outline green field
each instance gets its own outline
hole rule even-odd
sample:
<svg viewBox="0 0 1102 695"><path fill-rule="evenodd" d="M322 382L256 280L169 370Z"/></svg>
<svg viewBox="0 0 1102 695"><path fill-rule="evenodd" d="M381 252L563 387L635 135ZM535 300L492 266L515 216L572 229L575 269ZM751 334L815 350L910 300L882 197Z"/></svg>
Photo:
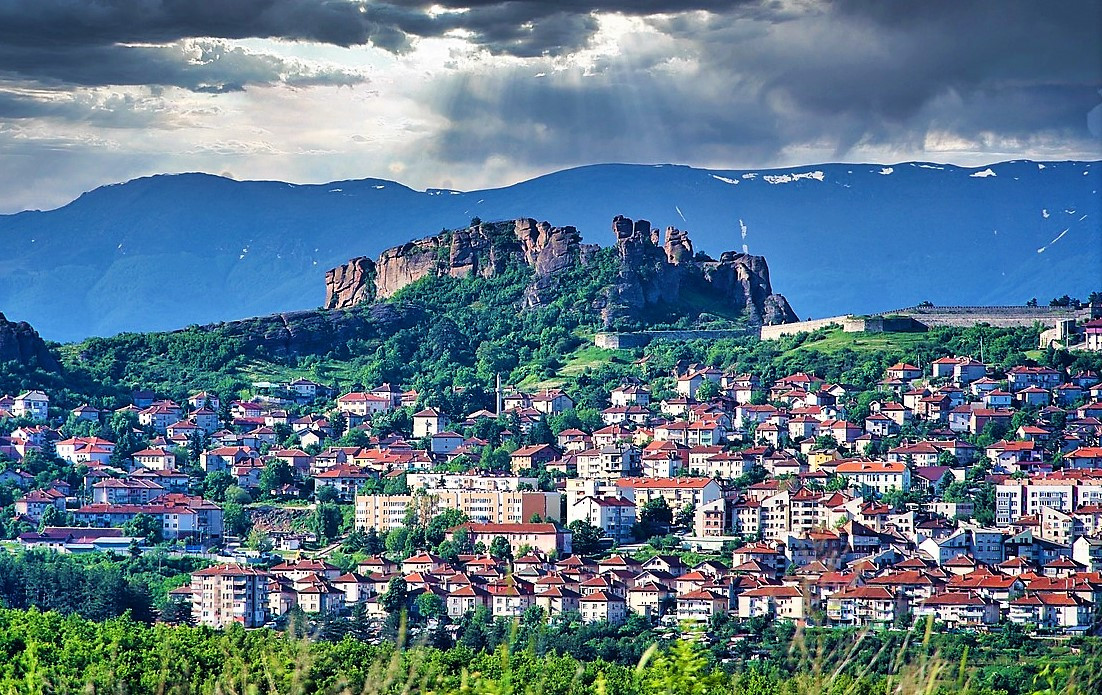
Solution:
<svg viewBox="0 0 1102 695"><path fill-rule="evenodd" d="M817 334L811 337L805 342L789 352L804 351L816 351L829 354L845 349L861 352L868 352L894 350L910 350L929 339L927 333L882 333L878 334L858 333L847 333L840 329L823 332L822 337Z"/></svg>

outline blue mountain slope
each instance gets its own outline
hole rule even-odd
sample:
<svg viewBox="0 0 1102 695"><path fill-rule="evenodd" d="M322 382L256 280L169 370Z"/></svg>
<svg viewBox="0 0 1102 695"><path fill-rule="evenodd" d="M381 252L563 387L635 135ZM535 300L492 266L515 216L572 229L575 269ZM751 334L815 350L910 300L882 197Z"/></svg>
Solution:
<svg viewBox="0 0 1102 695"><path fill-rule="evenodd" d="M714 254L743 246L768 258L775 290L785 294L801 317L891 309L925 300L941 304L1022 303L1034 296L1043 301L1063 292L1085 295L1102 284L1102 163L1015 161L975 169L933 164L832 164L773 170L711 171L671 165L593 165L559 172L504 188L469 192L415 191L394 182L372 179L313 185L231 180L202 174L156 176L99 188L56 210L0 216L0 237L7 252L0 258L0 309L11 317L32 322L48 339L70 340L128 330L152 330L317 306L323 301L325 270L357 255L374 256L388 246L468 223L474 215L487 220L529 216L578 227L587 242L610 243L610 218L623 214L689 230L697 248Z"/></svg>

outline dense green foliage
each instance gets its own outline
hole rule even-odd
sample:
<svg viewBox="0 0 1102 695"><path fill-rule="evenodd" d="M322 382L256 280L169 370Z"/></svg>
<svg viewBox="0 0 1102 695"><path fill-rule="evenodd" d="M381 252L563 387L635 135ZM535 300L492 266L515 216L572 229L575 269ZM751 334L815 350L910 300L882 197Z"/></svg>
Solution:
<svg viewBox="0 0 1102 695"><path fill-rule="evenodd" d="M0 605L12 608L35 608L69 614L77 614L93 620L103 620L128 613L137 620L150 621L164 608L168 590L187 583L189 573L210 563L194 557L172 557L160 550L150 551L135 557L99 554L67 555L48 550L33 550L14 553L0 553Z"/></svg>
<svg viewBox="0 0 1102 695"><path fill-rule="evenodd" d="M1099 648L1096 641L1077 641L1072 645L1002 644L998 663L980 663L996 645L979 644L977 636L834 633L828 645L815 635L796 635L769 656L731 671L714 663L706 652L685 639L643 653L637 664L617 664L598 658L586 661L513 643L490 653L462 646L447 650L419 646L398 650L393 643L373 645L349 637L336 642L293 639L266 630L246 631L235 627L222 632L202 628L147 626L124 617L97 623L55 613L0 610L0 689L6 692L46 692L105 691L133 693L200 692L520 693L629 695L639 693L766 695L776 693L968 693L981 694L1098 693ZM1034 666L1010 660L1028 654Z"/></svg>

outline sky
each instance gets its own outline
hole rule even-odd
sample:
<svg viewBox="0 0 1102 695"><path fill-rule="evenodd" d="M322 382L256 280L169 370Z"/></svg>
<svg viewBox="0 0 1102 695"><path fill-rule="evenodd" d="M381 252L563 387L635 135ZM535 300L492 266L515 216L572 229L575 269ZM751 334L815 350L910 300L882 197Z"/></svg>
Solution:
<svg viewBox="0 0 1102 695"><path fill-rule="evenodd" d="M953 2L642 0L381 0L0 0L0 212L56 207L99 185L156 173L202 171L238 178L314 182L371 177L397 180L413 187L469 189L502 186L571 166L603 162L672 163L717 168L759 168L835 161L892 162L919 160L977 165L1010 159L1102 159L1102 4L1096 0L1044 2L958 0Z"/></svg>

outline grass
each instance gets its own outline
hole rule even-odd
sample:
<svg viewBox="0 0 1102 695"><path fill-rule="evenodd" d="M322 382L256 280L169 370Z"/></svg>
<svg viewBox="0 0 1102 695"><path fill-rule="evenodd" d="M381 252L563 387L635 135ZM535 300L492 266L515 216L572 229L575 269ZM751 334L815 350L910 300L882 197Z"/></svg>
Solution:
<svg viewBox="0 0 1102 695"><path fill-rule="evenodd" d="M827 354L834 354L846 348L858 352L872 352L886 350L907 350L916 346L928 338L925 333L847 333L840 329L825 332L823 337L817 340L808 340L796 348L791 352L802 351L815 351Z"/></svg>
<svg viewBox="0 0 1102 695"><path fill-rule="evenodd" d="M533 374L517 384L517 388L533 390L561 387L565 382L580 375L587 369L595 369L610 363L626 363L631 361L631 353L623 350L611 350L598 347L592 343L591 339L564 357L563 364L552 378L546 379L540 379Z"/></svg>

